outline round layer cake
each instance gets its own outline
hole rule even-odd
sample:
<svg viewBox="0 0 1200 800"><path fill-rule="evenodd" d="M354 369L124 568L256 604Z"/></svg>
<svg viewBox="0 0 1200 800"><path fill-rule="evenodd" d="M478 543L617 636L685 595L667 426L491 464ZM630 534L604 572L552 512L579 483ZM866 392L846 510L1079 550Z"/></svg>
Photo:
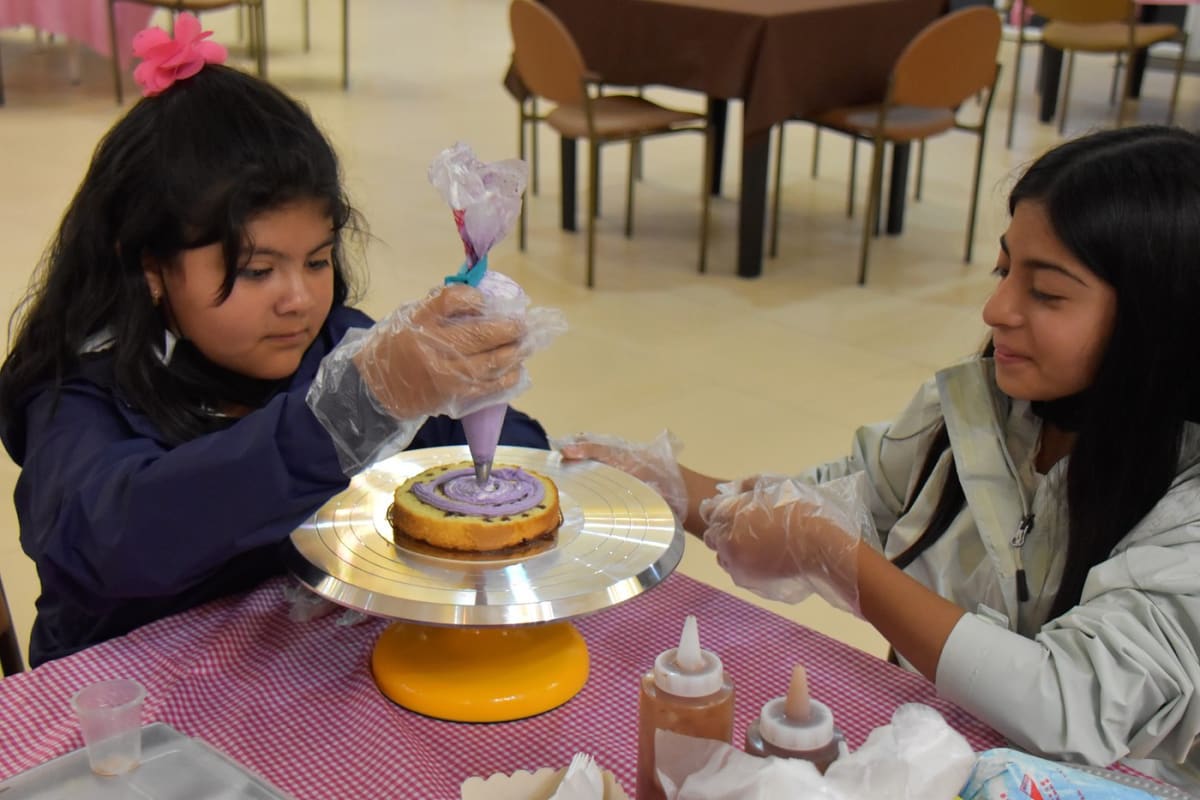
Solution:
<svg viewBox="0 0 1200 800"><path fill-rule="evenodd" d="M397 532L437 547L459 551L482 552L502 550L554 532L562 520L557 489L548 477L516 467L494 466L486 486L479 486L471 462L461 462L431 468L413 477L396 489L391 514L392 525Z"/></svg>

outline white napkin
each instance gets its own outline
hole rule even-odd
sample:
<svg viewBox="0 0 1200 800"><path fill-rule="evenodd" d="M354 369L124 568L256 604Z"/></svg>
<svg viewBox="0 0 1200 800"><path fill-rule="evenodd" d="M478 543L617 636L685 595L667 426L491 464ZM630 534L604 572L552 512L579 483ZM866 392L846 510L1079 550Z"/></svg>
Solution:
<svg viewBox="0 0 1200 800"><path fill-rule="evenodd" d="M604 782L602 772L591 755L581 752L574 756L567 769L559 786L549 800L604 800Z"/></svg>

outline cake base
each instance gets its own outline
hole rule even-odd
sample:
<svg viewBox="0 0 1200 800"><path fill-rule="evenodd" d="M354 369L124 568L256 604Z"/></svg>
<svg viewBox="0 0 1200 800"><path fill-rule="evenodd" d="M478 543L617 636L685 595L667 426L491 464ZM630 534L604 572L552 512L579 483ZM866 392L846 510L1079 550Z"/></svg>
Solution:
<svg viewBox="0 0 1200 800"><path fill-rule="evenodd" d="M371 673L382 694L403 707L432 718L461 722L500 722L526 718L554 709L574 697L586 683L589 672L589 658L586 643L576 628L568 622L512 627L447 627L398 622L389 625L378 638L371 656Z"/></svg>

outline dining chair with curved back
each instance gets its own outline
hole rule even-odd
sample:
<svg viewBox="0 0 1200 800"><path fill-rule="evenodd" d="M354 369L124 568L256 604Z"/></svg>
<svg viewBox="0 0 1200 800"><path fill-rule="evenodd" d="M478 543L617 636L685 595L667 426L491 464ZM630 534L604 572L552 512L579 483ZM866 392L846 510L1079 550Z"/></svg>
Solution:
<svg viewBox="0 0 1200 800"><path fill-rule="evenodd" d="M121 46L129 47L129 43L118 43L117 38L115 3L128 2L170 10L173 19L178 13L189 12L198 15L212 11L238 7L244 8L248 13L249 46L250 52L255 61L258 76L266 77L265 0L108 0L108 20L112 57L114 86L117 103L122 104L124 95L120 60Z"/></svg>
<svg viewBox="0 0 1200 800"><path fill-rule="evenodd" d="M998 15L992 8L974 6L939 17L919 32L900 54L891 71L882 103L832 109L802 119L822 127L874 142L871 177L859 259L858 284L865 284L870 242L880 210L885 145L889 143L923 143L929 138L954 130L969 132L978 136L964 259L968 264L971 259L987 125L1000 66L996 59L1003 29ZM771 251L775 252L779 227L782 157L777 158ZM983 103L977 124L960 122L959 109L966 101L983 93Z"/></svg>
<svg viewBox="0 0 1200 800"><path fill-rule="evenodd" d="M24 671L24 666L18 640L14 629L10 611L5 594L2 581L0 581L0 674L6 677Z"/></svg>
<svg viewBox="0 0 1200 800"><path fill-rule="evenodd" d="M1119 127L1125 122L1133 74L1132 66L1136 53L1158 43L1172 41L1181 43L1175 65L1174 80L1166 123L1173 123L1187 46L1187 33L1179 26L1168 23L1138 23L1139 4L1134 0L1024 0L1025 6L1046 20L1042 28L1041 41L1046 45L1064 51L1067 57L1062 91L1058 104L1058 132L1064 134L1075 52L1110 53L1124 56L1125 79L1118 106L1116 123ZM1018 17L1018 34L1006 143L1007 148L1012 145L1020 83L1021 53L1025 40L1026 14Z"/></svg>
<svg viewBox="0 0 1200 800"><path fill-rule="evenodd" d="M626 188L625 236L632 236L633 186L639 141L648 137L675 133L698 132L704 136L704 179L701 186L701 219L699 272L706 270L706 247L709 207L707 188L711 163L712 138L706 115L664 107L640 96L621 94L595 94L602 78L588 71L577 44L563 23L548 9L533 0L513 0L510 6L510 25L514 48L514 63L521 80L533 94L555 104L554 108L540 115L540 120L568 139L588 139L588 188L586 285L594 287L596 194L599 178L598 162L600 145L627 141L630 145L629 171ZM523 203L519 225L519 245L524 251L526 234L526 211Z"/></svg>

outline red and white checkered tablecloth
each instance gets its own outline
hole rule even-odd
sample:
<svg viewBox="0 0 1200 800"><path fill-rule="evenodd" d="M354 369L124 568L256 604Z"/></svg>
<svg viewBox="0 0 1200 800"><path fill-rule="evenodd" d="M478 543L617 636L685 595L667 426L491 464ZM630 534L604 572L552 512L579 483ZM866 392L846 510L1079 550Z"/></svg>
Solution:
<svg viewBox="0 0 1200 800"><path fill-rule="evenodd" d="M813 695L830 705L851 747L858 747L873 728L886 724L899 704L918 701L934 707L978 750L1004 744L998 733L936 696L932 685L922 678L678 573L656 588L617 607L575 620L590 649L591 674L581 693L561 707L531 719L495 724L460 724L430 719L396 706L377 692L369 672L368 655L386 620L372 620L357 626L339 626L337 613L307 624L290 621L281 578L247 595L226 599L146 626L130 634L0 682L0 781L83 745L68 699L81 686L103 679L132 676L148 687L143 722L163 721L214 746L297 798L409 798L455 800L467 777L566 765L577 750L592 753L632 795L637 764L637 682L659 652L676 644L686 614L698 615L703 646L720 654L735 684L735 744L767 698L784 693L793 663L807 665Z"/></svg>

